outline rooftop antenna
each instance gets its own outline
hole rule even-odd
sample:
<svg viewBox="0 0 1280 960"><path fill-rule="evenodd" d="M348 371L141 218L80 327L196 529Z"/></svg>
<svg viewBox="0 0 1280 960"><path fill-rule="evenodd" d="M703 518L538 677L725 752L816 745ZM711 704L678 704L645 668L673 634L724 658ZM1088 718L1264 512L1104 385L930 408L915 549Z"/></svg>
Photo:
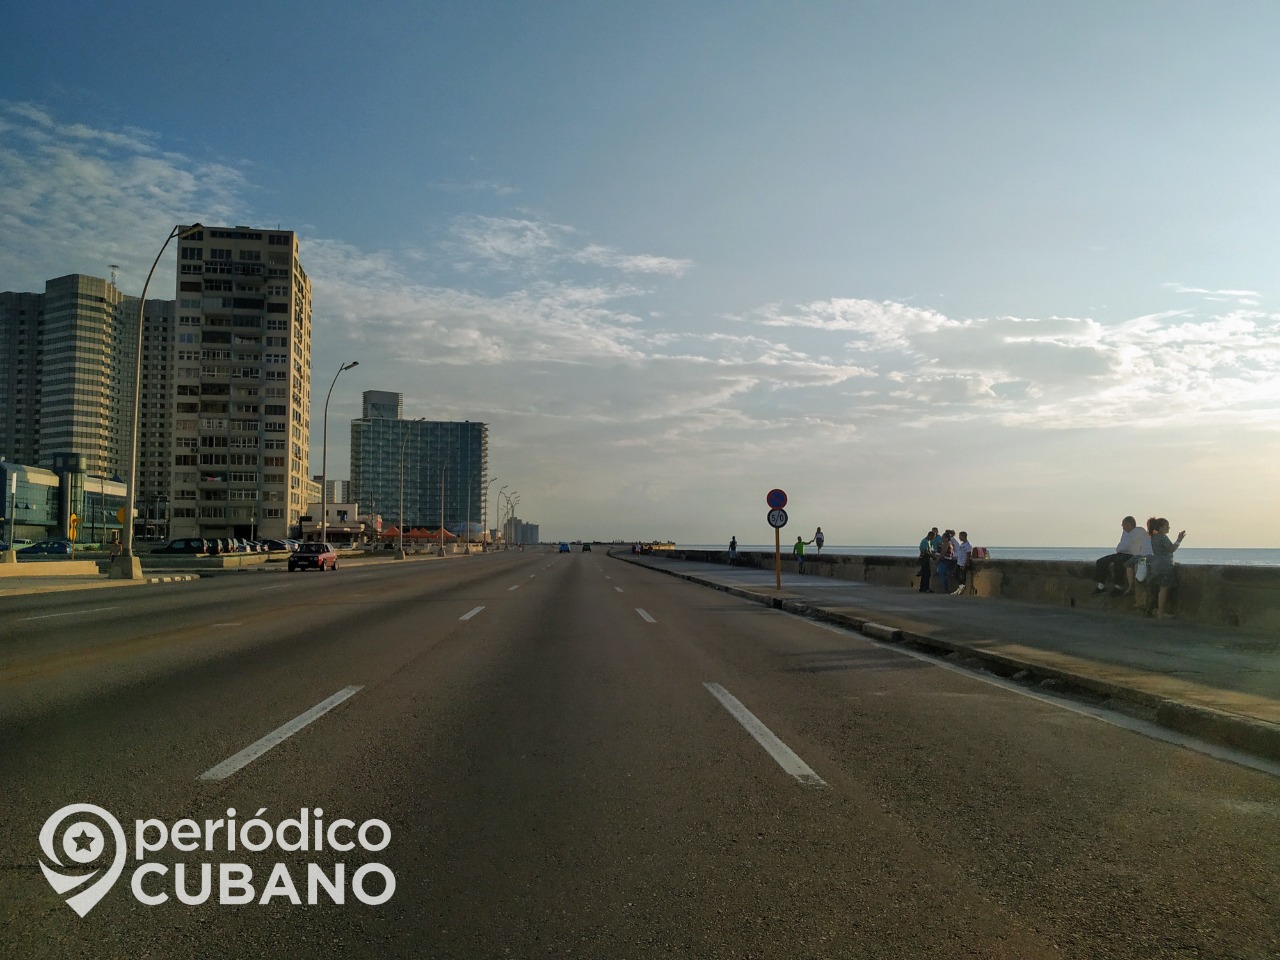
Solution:
<svg viewBox="0 0 1280 960"><path fill-rule="evenodd" d="M111 272L110 282L114 287L116 284L116 272L121 266L117 264L111 264L110 266Z"/></svg>

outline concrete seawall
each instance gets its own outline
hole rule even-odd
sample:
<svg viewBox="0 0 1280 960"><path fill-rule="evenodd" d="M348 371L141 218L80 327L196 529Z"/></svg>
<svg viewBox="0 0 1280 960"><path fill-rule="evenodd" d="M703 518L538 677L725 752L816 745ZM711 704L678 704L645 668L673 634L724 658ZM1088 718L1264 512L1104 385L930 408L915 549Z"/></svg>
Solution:
<svg viewBox="0 0 1280 960"><path fill-rule="evenodd" d="M1169 610L1175 618L1187 622L1233 627L1280 636L1280 567L1177 565L1177 584L1171 592ZM967 589L978 596L1009 599L1067 607L1084 606L1125 616L1144 616L1155 604L1155 592L1138 583L1135 596L1095 598L1093 563L988 559L975 562L967 577ZM918 588L919 560L910 557L829 555L806 558L805 576L825 577L912 589ZM728 563L727 550L686 550L678 548L670 553L672 557L711 563ZM772 570L775 556L770 552L739 552L737 564ZM795 576L797 564L786 554L782 561L784 572Z"/></svg>

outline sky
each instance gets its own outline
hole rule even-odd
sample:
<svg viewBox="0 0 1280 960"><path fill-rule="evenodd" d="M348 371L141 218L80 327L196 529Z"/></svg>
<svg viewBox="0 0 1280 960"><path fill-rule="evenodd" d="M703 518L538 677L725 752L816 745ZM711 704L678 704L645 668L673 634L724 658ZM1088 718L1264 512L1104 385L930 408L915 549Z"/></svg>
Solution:
<svg viewBox="0 0 1280 960"><path fill-rule="evenodd" d="M294 229L314 289L312 471L318 474L323 399L340 364L360 362L337 380L329 407L329 477L349 476L349 429L365 389L402 392L406 417L488 422L490 474L544 537L768 544L766 492L788 492L786 543L822 525L828 544L913 545L931 525L967 530L978 545L1113 547L1124 514L1165 516L1196 547L1275 547L1280 538L1280 57L1280 5L1271 0L1077 0L1069 5L1020 0L524 2L224 2L215 6L54 2L8 10L0 69L0 290L42 291L46 280L73 272L108 277L136 296L163 240L176 223ZM148 296L172 298L176 252L171 244Z"/></svg>

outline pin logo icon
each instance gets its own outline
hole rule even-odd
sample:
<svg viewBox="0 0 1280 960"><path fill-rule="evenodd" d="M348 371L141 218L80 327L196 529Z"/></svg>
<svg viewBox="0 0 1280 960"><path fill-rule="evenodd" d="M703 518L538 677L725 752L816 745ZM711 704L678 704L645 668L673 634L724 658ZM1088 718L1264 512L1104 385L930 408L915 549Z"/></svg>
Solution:
<svg viewBox="0 0 1280 960"><path fill-rule="evenodd" d="M42 860L40 866L48 882L59 895L65 895L78 888L84 888L68 897L66 903L83 918L102 898L121 875L127 855L126 839L122 827L112 814L100 807L90 804L71 804L55 812L45 823L39 835L39 843L44 856L53 866ZM86 869L90 872L61 872ZM109 865L104 862L109 855Z"/></svg>

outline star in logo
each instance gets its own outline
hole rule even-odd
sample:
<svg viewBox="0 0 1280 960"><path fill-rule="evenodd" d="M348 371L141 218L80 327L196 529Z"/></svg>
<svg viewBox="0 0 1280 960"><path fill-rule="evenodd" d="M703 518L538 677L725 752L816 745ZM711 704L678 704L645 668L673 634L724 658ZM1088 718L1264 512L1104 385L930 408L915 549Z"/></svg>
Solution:
<svg viewBox="0 0 1280 960"><path fill-rule="evenodd" d="M77 851L81 851L91 849L94 838L87 831L82 829L80 834L72 838L76 844Z"/></svg>

